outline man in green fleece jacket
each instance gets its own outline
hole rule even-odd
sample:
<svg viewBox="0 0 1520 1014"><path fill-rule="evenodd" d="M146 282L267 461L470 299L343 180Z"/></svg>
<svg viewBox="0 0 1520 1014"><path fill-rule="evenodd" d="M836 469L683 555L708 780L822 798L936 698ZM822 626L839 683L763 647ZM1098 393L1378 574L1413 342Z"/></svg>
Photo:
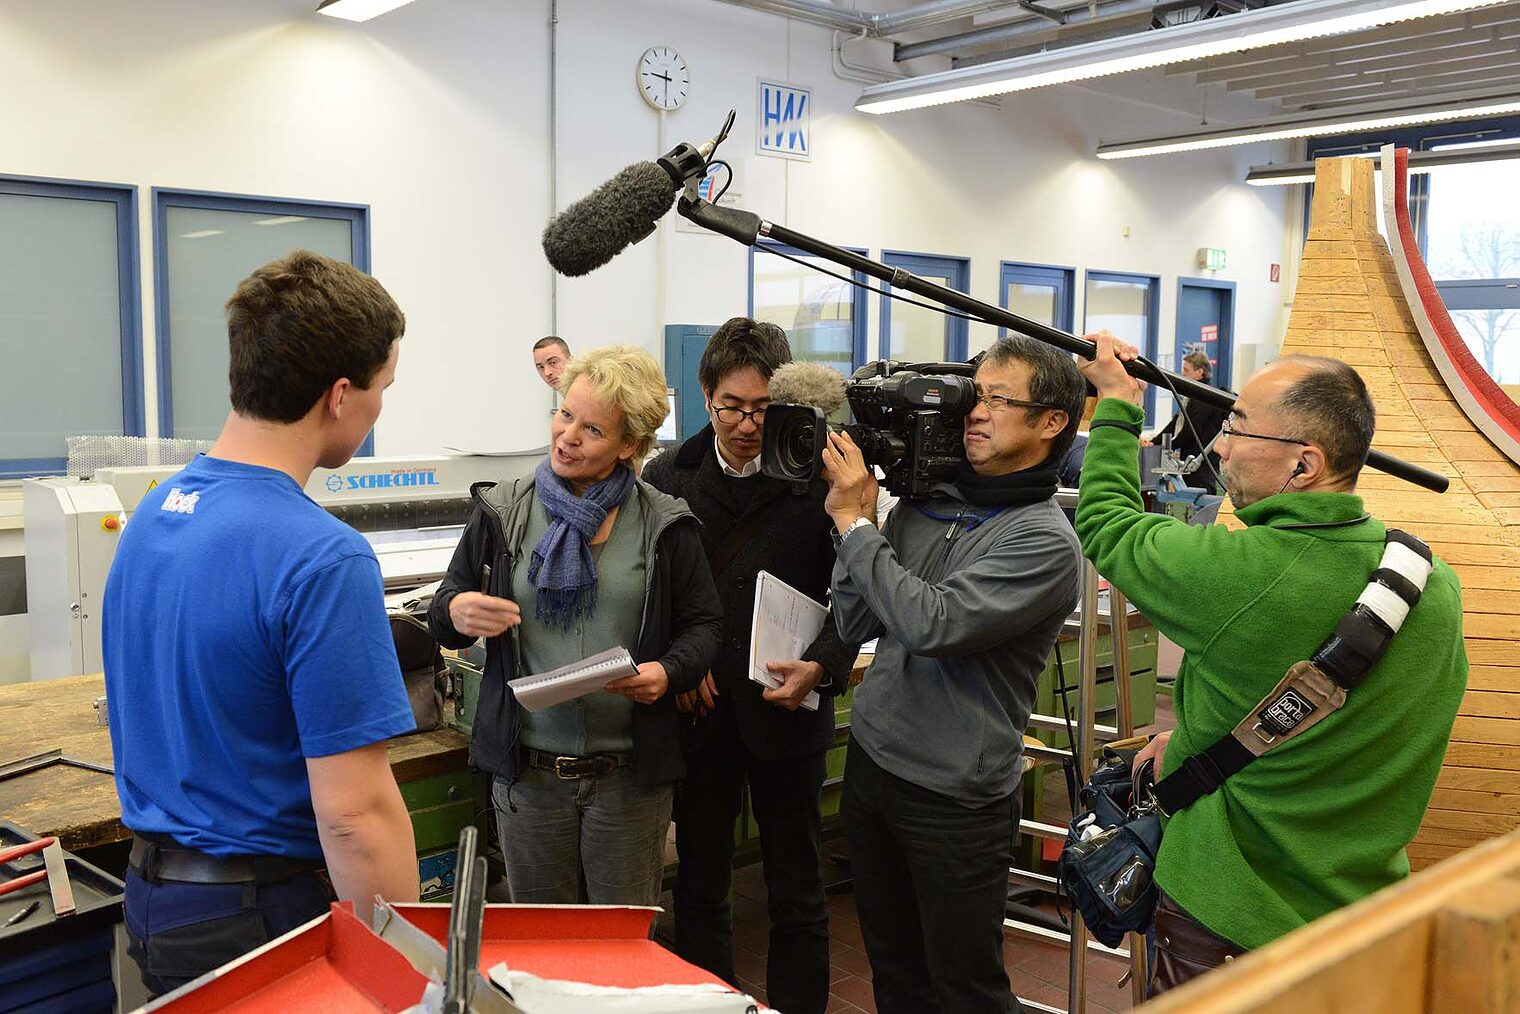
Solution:
<svg viewBox="0 0 1520 1014"><path fill-rule="evenodd" d="M1175 689L1177 728L1150 744L1163 776L1231 730L1295 663L1309 658L1361 593L1384 551L1385 526L1367 514L1354 488L1372 439L1375 410L1361 377L1338 359L1291 356L1265 366L1244 386L1217 445L1225 488L1245 529L1191 526L1143 510L1137 465L1141 388L1120 364L1137 353L1105 333L1097 336L1097 360L1079 363L1099 395L1084 465L1076 525L1085 555L1163 632L1185 650ZM1437 559L1422 596L1384 656L1336 713L1252 763L1167 822L1155 874L1160 886L1152 992L1160 992L1408 876L1406 846L1415 835L1431 795L1467 678L1459 582L1449 566Z"/></svg>

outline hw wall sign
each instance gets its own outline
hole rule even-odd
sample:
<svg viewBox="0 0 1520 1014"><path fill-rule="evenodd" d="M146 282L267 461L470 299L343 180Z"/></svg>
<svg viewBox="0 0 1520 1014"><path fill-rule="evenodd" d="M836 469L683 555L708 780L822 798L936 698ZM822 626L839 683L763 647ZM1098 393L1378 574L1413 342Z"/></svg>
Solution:
<svg viewBox="0 0 1520 1014"><path fill-rule="evenodd" d="M764 155L800 160L811 160L810 124L811 112L811 89L794 87L790 84L762 80L757 81L757 152Z"/></svg>

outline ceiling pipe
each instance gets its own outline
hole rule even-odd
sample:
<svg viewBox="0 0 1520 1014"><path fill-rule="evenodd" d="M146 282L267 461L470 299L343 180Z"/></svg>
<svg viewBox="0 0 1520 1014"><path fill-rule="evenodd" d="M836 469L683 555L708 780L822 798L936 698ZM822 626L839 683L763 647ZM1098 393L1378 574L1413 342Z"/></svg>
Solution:
<svg viewBox="0 0 1520 1014"><path fill-rule="evenodd" d="M719 0L730 5L783 15L834 29L872 37L889 36L1017 5L1016 0L932 0L893 12L860 12L817 0Z"/></svg>
<svg viewBox="0 0 1520 1014"><path fill-rule="evenodd" d="M1122 32L1139 24L1148 30L1151 13L1160 5L1150 0L1120 0L1120 2L1100 4L1096 18L1091 15L1091 9L1085 1L1062 8L1054 4L1048 5L1050 11L1059 13L1066 18L1060 27L1053 26L1050 21L1038 17L918 42L895 44L894 60L902 61L1017 40L1027 36L1040 36L1038 40L1030 39L1030 43L1073 37L1084 37L1103 30Z"/></svg>

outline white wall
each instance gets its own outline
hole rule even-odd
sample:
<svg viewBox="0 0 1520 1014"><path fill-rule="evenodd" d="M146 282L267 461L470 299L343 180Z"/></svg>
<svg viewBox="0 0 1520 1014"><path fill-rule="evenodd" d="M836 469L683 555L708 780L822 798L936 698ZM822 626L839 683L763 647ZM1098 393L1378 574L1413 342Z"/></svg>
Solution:
<svg viewBox="0 0 1520 1014"><path fill-rule="evenodd" d="M151 188L157 186L371 205L373 268L409 318L400 371L376 431L379 454L433 454L445 445L511 449L541 445L550 396L533 375L527 350L556 320L539 235L550 215L549 0L422 0L362 26L314 15L316 0L74 0L0 7L0 174L131 183L140 187L144 344L150 436L156 424ZM1267 283L1268 263L1285 261L1285 193L1243 186L1247 166L1290 156L1283 145L1118 162L1096 160L1096 143L1195 127L1205 111L1195 88L1159 73L1009 96L1001 109L969 103L875 118L852 110L863 85L835 76L830 31L705 0L560 0L557 206L562 208L631 162L651 158L678 141L709 138L732 105L739 121L723 154L738 165L744 207L835 244L970 256L973 294L996 303L1000 259L1161 274L1160 348L1172 348L1177 277L1194 275L1197 247L1225 246L1238 288L1236 331L1240 364L1266 360L1278 347L1288 286ZM677 231L666 221L662 243L652 237L588 278L559 281L557 330L576 347L631 340L660 355L663 323L717 323L747 308L747 251L723 237ZM813 89L813 161L802 164L754 154L756 79L763 75ZM647 45L674 45L692 66L692 99L662 123L635 93L634 63ZM17 678L28 647L23 617L0 622L0 682ZM1206 109L1214 118L1249 119L1261 110L1216 91ZM850 44L849 60L891 69L884 42ZM868 350L877 349L877 299L870 299ZM929 59L914 72L945 66Z"/></svg>
<svg viewBox="0 0 1520 1014"><path fill-rule="evenodd" d="M315 16L315 0L74 0L0 7L0 120L0 173L136 183L142 189L142 261L151 265L150 186L171 187L371 204L374 271L409 317L402 364L376 435L381 454L429 453L446 444L527 446L540 443L548 394L531 373L527 349L550 324L549 272L537 242L549 209L547 0L424 0L361 26ZM659 118L636 95L632 68L646 45L673 44L692 64L693 94L686 107L666 117L664 143L710 137L731 105L740 118L724 154L739 163L745 205L766 217L838 243L970 256L973 294L996 302L999 259L1162 274L1161 348L1170 348L1177 275L1192 275L1198 246L1226 246L1238 288L1237 338L1276 345L1284 319L1281 287L1267 284L1267 264L1284 260L1283 192L1244 187L1246 166L1287 155L1275 145L1114 163L1093 158L1096 143L1197 125L1196 93L1160 76L1010 96L1003 110L965 104L875 118L852 111L861 86L833 75L830 31L704 0L563 0L559 5L559 203L562 208L626 164L661 151ZM746 309L746 251L726 238L680 232L666 224L664 272L652 238L587 278L559 282L558 330L577 347L624 339L659 350L663 322L717 322ZM763 75L814 89L813 162L791 163L754 155L755 79ZM150 386L154 375L152 292L144 287L145 358ZM879 46L851 46L851 60L880 60ZM871 300L870 348L876 348L875 299Z"/></svg>

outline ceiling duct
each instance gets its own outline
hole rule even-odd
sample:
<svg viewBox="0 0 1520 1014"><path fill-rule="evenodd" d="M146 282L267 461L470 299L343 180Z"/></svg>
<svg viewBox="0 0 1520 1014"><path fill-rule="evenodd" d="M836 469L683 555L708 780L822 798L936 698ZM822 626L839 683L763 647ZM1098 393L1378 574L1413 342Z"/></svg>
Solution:
<svg viewBox="0 0 1520 1014"><path fill-rule="evenodd" d="M727 4L786 16L830 28L873 37L882 37L929 27L1007 7L1019 6L1015 0L930 0L897 11L871 13L858 11L818 0L720 0Z"/></svg>
<svg viewBox="0 0 1520 1014"><path fill-rule="evenodd" d="M1297 0L1267 8L1163 29L1087 42L978 66L933 73L868 87L855 107L863 112L884 113L985 97L1259 49L1333 35L1354 33L1385 25L1478 8L1499 6L1504 0Z"/></svg>

